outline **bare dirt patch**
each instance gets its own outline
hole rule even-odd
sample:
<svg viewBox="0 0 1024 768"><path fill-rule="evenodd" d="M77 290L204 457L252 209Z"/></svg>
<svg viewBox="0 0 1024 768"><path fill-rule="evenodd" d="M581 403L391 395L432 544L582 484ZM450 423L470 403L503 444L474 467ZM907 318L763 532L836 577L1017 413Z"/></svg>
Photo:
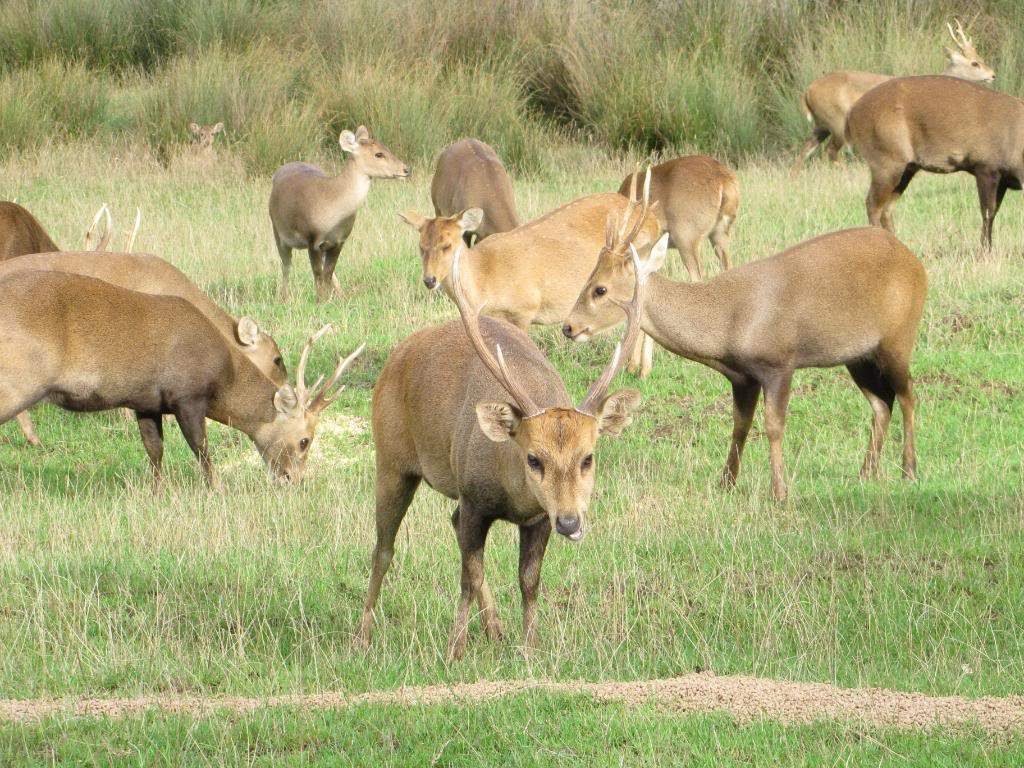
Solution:
<svg viewBox="0 0 1024 768"><path fill-rule="evenodd" d="M589 695L600 702L621 702L631 706L649 704L676 712L724 712L743 722L766 719L788 724L803 724L826 720L848 721L869 726L906 730L940 728L954 729L979 728L990 733L1018 733L1024 731L1024 696L968 698L957 696L939 696L874 688L841 688L830 684L792 682L744 676L717 676L711 673L697 673L674 678L627 682L484 681L446 685L419 686L359 693L336 692L258 697L146 696L131 698L104 698L0 700L0 721L29 722L52 716L123 718L157 710L173 714L204 715L219 711L241 714L269 707L289 707L320 710L371 704L409 705L470 704L530 691Z"/></svg>

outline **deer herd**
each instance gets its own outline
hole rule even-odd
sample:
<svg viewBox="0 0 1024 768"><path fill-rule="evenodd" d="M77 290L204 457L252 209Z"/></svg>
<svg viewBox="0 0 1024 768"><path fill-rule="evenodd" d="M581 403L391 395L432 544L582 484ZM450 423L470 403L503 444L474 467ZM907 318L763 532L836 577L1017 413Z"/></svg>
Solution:
<svg viewBox="0 0 1024 768"><path fill-rule="evenodd" d="M720 372L731 384L734 423L720 484L733 488L758 401L763 393L773 498L787 499L783 436L793 374L800 368L845 366L872 409L863 478L879 474L882 444L897 400L903 414L903 476L915 477L914 396L910 366L928 283L922 263L894 234L890 207L917 171L967 171L977 179L986 248L1006 188L1020 189L1024 173L1024 102L985 87L994 78L957 21L945 74L910 78L837 71L812 83L801 99L814 134L800 151L799 165L827 138L832 160L847 142L864 158L872 175L866 205L870 226L823 234L775 255L732 268L728 244L739 206L739 186L734 172L710 156L680 157L628 175L617 190L577 198L531 221L521 221L509 176L495 150L477 139L462 139L441 152L431 186L433 217L409 210L399 216L418 233L424 287L448 295L461 318L417 331L392 349L373 389L372 425L376 454L376 542L357 643L370 644L374 612L401 522L421 481L456 503L451 521L462 557L461 588L448 649L454 659L464 653L471 605L477 601L486 635L497 640L503 633L483 568L484 544L493 521L505 520L519 527L524 646L537 644L536 603L542 562L551 531L575 542L585 535L598 466L593 455L600 436L616 437L629 425L642 397L635 389L608 391L624 365L643 379L651 373L654 344ZM61 251L29 211L12 202L0 207L0 424L17 417L29 443L40 444L26 410L43 401L74 412L126 408L134 414L156 481L160 481L164 415L174 415L209 484L218 485L207 445L205 419L218 421L248 435L276 482L300 483L320 417L361 347L339 361L332 375L308 388L305 379L310 350L331 326L312 334L302 350L292 386L277 345L251 317L231 317L179 270L158 257L131 252L139 217L123 252L108 252L113 229L110 211L102 207L87 234L85 251ZM410 168L363 126L339 136L348 158L335 177L307 163L287 163L273 175L268 214L281 262L280 300L287 301L292 250L307 249L318 302L333 298L337 260L374 179L407 178ZM557 325L571 341L584 342L624 323L623 338L582 402L575 407L561 377L527 332L532 324ZM689 280L677 281L660 274L670 245L679 251ZM223 125L191 125L200 153L210 154ZM722 270L705 281L699 245L708 238ZM107 231L97 243L95 230L104 218Z"/></svg>

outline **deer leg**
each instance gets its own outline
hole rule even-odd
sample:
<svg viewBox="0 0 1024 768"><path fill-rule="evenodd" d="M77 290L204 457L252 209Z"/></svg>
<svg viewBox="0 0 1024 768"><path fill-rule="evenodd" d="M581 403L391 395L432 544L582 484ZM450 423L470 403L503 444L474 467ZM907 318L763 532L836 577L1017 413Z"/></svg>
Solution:
<svg viewBox="0 0 1024 768"><path fill-rule="evenodd" d="M137 421L142 441L151 465L154 482L157 486L161 482L163 447L163 430L162 415L158 413L149 413L135 412L135 417Z"/></svg>
<svg viewBox="0 0 1024 768"><path fill-rule="evenodd" d="M220 485L214 474L208 448L205 417L207 406L206 401L195 401L179 407L174 414L184 437L188 445L198 460L204 478L208 486L219 491Z"/></svg>
<svg viewBox="0 0 1024 768"><path fill-rule="evenodd" d="M751 380L740 383L733 383L732 387L733 399L733 414L734 424L730 446L726 464L722 474L721 483L723 488L730 489L734 487L740 470L742 454L753 420L756 407L761 391L761 383Z"/></svg>
<svg viewBox="0 0 1024 768"><path fill-rule="evenodd" d="M821 144L824 141L829 138L830 133L827 130L819 128L814 128L814 134L801 147L796 160L791 170L792 173L796 173Z"/></svg>
<svg viewBox="0 0 1024 768"><path fill-rule="evenodd" d="M722 214L716 223L709 235L709 239L723 270L727 270L731 268L731 260L728 251L730 240L730 232L733 220L733 217L726 214Z"/></svg>
<svg viewBox="0 0 1024 768"><path fill-rule="evenodd" d="M275 226L274 231L275 241L281 262L281 271L282 269L281 282L279 288L279 301L284 302L288 300L289 292L289 277L292 260L292 249L283 243Z"/></svg>
<svg viewBox="0 0 1024 768"><path fill-rule="evenodd" d="M319 246L309 246L308 252L315 288L317 302L321 302L326 301L329 296L329 280L325 281L324 272L324 253Z"/></svg>
<svg viewBox="0 0 1024 768"><path fill-rule="evenodd" d="M28 411L21 411L16 416L17 422L27 442L32 446L37 447L41 447L41 442L35 432L33 423Z"/></svg>
<svg viewBox="0 0 1024 768"><path fill-rule="evenodd" d="M890 209L906 188L918 169L910 164L891 172L887 173L872 171L872 179L866 202L869 223L874 226L881 226L890 231L894 232L894 225Z"/></svg>
<svg viewBox="0 0 1024 768"><path fill-rule="evenodd" d="M326 249L325 248L323 262L323 278L326 291L326 283L330 283L331 287L330 290L336 296L340 295L340 285L335 275L335 269L343 243L339 243L334 246Z"/></svg>
<svg viewBox="0 0 1024 768"><path fill-rule="evenodd" d="M523 639L524 647L529 650L538 646L536 623L536 607L542 563L551 531L550 521L546 519L531 526L519 526L520 538L519 574L523 613Z"/></svg>
<svg viewBox="0 0 1024 768"><path fill-rule="evenodd" d="M883 351L878 354L878 361L882 374L895 392L902 413L904 438L902 464L903 476L908 479L916 479L916 454L914 438L914 420L916 399L913 390L913 384L906 355Z"/></svg>
<svg viewBox="0 0 1024 768"><path fill-rule="evenodd" d="M833 163L839 163L841 155L840 154L846 142L841 137L834 133L832 133L828 146L828 154L829 160Z"/></svg>
<svg viewBox="0 0 1024 768"><path fill-rule="evenodd" d="M500 642L503 638L503 630L499 619L493 594L485 576L484 577L477 595L478 604L488 639L494 642ZM451 523L458 538L460 512L458 506L451 516Z"/></svg>
<svg viewBox="0 0 1024 768"><path fill-rule="evenodd" d="M420 481L420 477L382 471L378 465L376 484L376 541L371 560L371 574L356 643L364 649L369 645L373 624L373 612L379 596L383 581L393 560L395 538Z"/></svg>
<svg viewBox="0 0 1024 768"><path fill-rule="evenodd" d="M630 357L627 366L627 371L642 378L646 378L652 369L653 361L653 340L645 334L641 332L638 336L635 344L631 350L628 350Z"/></svg>
<svg viewBox="0 0 1024 768"><path fill-rule="evenodd" d="M450 660L462 659L466 646L470 604L481 588L484 576L484 566L483 557L486 537L493 520L467 511L465 502L460 499L460 515L457 536L461 554L461 590L448 646L448 656Z"/></svg>
<svg viewBox="0 0 1024 768"><path fill-rule="evenodd" d="M884 438L889 426L895 396L895 392L875 362L870 361L847 364L847 369L873 410L873 418L868 447L860 474L863 479L878 477L880 456Z"/></svg>
<svg viewBox="0 0 1024 768"><path fill-rule="evenodd" d="M999 189L1001 182L1001 176L998 171L987 168L978 168L974 170L982 216L982 245L985 250L990 249L992 244L992 225L998 208L999 194Z"/></svg>
<svg viewBox="0 0 1024 768"><path fill-rule="evenodd" d="M785 478L783 455L783 439L792 375L792 371L785 371L774 375L770 380L764 383L765 407L765 427L769 445L773 495L776 501L785 501L788 494Z"/></svg>

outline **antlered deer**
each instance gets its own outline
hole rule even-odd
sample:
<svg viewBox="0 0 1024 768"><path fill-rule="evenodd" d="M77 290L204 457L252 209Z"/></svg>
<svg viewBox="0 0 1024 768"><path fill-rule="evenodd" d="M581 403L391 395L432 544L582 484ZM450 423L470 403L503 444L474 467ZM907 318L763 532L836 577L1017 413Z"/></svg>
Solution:
<svg viewBox="0 0 1024 768"><path fill-rule="evenodd" d="M654 209L662 231L670 235L670 247L675 247L683 257L690 279L695 281L702 279L699 254L700 243L705 237L710 241L723 269L729 269L731 265L728 251L729 239L739 206L739 192L738 181L733 171L713 158L702 154L672 159L651 168L650 199L659 205ZM620 195L629 195L631 187L635 189L637 173L624 178L619 190Z"/></svg>
<svg viewBox="0 0 1024 768"><path fill-rule="evenodd" d="M850 111L862 96L875 87L890 80L893 76L856 71L841 71L828 74L812 82L801 96L801 105L814 134L802 147L794 166L796 171L823 141L830 139L828 149L831 161L838 161L838 154L846 143L845 128ZM966 36L960 22L956 21L956 31L947 23L947 29L960 50L956 51L946 47L948 62L943 74L972 82L988 83L994 81L995 73L981 59L970 40Z"/></svg>
<svg viewBox="0 0 1024 768"><path fill-rule="evenodd" d="M61 250L30 211L14 202L0 201L0 263L26 254L54 252ZM112 222L108 207L104 203L96 214L85 235L85 250L103 251L108 245L113 233ZM106 217L104 234L94 246L95 229L104 216ZM135 228L129 237L127 250L131 250L140 222L140 214L137 213Z"/></svg>
<svg viewBox="0 0 1024 768"><path fill-rule="evenodd" d="M873 409L874 419L861 476L876 476L882 443L897 398L904 417L903 473L910 478L915 476L914 399L909 365L926 294L926 275L920 260L889 232L871 227L835 232L806 241L776 255L732 269L702 283L678 283L653 273L646 288L641 313L642 330L669 351L713 368L732 382L734 428L722 482L727 488L735 485L744 446L762 388L765 395L765 426L769 442L773 493L778 501L786 498L782 442L793 372L799 368L845 366ZM580 342L617 325L624 318L617 304L632 288L637 270L629 259L603 258L590 278L562 332ZM654 245L642 266L642 276L661 267L667 245L664 238Z"/></svg>
<svg viewBox="0 0 1024 768"><path fill-rule="evenodd" d="M90 252L59 252L28 254L0 264L0 278L18 271L41 270L71 273L99 279L122 288L145 293L180 297L190 302L221 332L227 342L249 358L260 371L278 385L287 384L287 373L280 350L273 338L261 330L255 321L247 317L236 319L225 312L179 270L161 258L146 254L105 253L101 256ZM27 440L34 445L41 444L27 412L18 415L18 421Z"/></svg>
<svg viewBox="0 0 1024 768"><path fill-rule="evenodd" d="M985 247L991 247L992 225L1007 189L1020 189L1024 174L1024 102L1011 96L954 78L934 76L893 79L866 94L851 112L847 127L847 138L864 158L871 172L871 182L866 201L868 219L871 224L893 230L891 207L920 169L934 173L968 172L975 177L983 220L981 239Z"/></svg>
<svg viewBox="0 0 1024 768"><path fill-rule="evenodd" d="M364 202L373 178L393 179L409 177L409 167L394 156L388 148L370 136L365 126L359 126L356 132L342 131L338 142L343 150L351 154L337 176L330 176L317 166L300 162L287 163L277 170L273 176L269 207L274 236L282 264L280 300L287 300L289 275L293 248L308 249L318 300L323 302L329 298L334 280L334 271L341 249L352 230L357 212Z"/></svg>
<svg viewBox="0 0 1024 768"><path fill-rule="evenodd" d="M278 386L232 346L197 307L182 298L138 293L90 277L50 271L20 271L0 278L0 357L0 424L42 400L72 411L100 411L122 406L136 411L142 440L156 477L159 481L163 449L161 415L173 413L209 484L215 484L206 438L206 417L244 432L252 441L277 481L295 484L301 480L321 411L331 402L327 395L360 349L339 364L334 374L314 396L307 389L303 379L310 348L327 327L310 339L303 351L297 373L298 387Z"/></svg>
<svg viewBox="0 0 1024 768"><path fill-rule="evenodd" d="M363 647L369 643L375 604L392 558L396 534L421 479L459 504L452 518L462 558L461 591L449 644L449 656L457 659L464 653L471 600L478 599L488 637L500 640L501 630L492 595L484 577L483 558L487 533L494 520L503 519L520 527L519 577L523 603L524 645L536 645L536 603L542 560L552 528L573 542L582 538L596 471L592 452L599 435L617 436L629 423L640 394L628 389L607 396L607 389L618 370L621 346L580 405L574 408L559 375L525 333L500 319L481 318L462 289L459 273L461 242L452 264L452 292L463 319L419 331L397 346L384 366L373 393L372 419L376 453L376 543L372 560L372 571L358 638ZM626 348L636 340L640 287L625 308L631 319L626 332Z"/></svg>
<svg viewBox="0 0 1024 768"><path fill-rule="evenodd" d="M602 247L608 247L608 222L623 218L617 254L624 258L626 242L635 242L638 248L650 244L659 236L659 226L649 201L646 183L642 203L613 193L596 194L577 199L511 231L494 235L478 243L464 254L463 288L472 303L483 308L487 315L499 317L524 330L531 324L561 324L571 309L581 288L592 271ZM403 218L419 230L424 283L431 291L442 287L449 297L455 298L450 274L453 255L462 243L462 235L480 221L480 209L470 209L457 222L446 219L428 219L405 214ZM652 364L639 343L633 353L629 370L637 370L645 377Z"/></svg>
<svg viewBox="0 0 1024 768"><path fill-rule="evenodd" d="M463 232L467 246L472 246L474 237L479 241L493 234L512 230L520 225L512 185L505 168L495 151L487 144L475 139L465 138L454 143L441 152L431 184L431 195L436 217L446 217L453 221L459 220L468 209L475 208L483 212L483 218L473 229ZM409 212L407 222L421 218L414 212Z"/></svg>

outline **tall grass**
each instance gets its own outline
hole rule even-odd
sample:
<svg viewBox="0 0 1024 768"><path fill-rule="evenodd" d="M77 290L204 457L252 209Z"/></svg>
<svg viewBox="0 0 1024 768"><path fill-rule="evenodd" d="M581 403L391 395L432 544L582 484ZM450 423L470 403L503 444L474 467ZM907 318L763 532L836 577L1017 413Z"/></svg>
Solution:
<svg viewBox="0 0 1024 768"><path fill-rule="evenodd" d="M843 67L903 74L939 72L943 66L944 22L960 13L983 56L997 69L999 88L1024 93L1024 9L1007 0L948 1L884 0L868 5L850 0L785 1L639 0L626 6L606 0L487 0L469 5L461 0L398 0L385 4L364 0L152 0L9 0L0 9L0 149L33 147L67 134L148 144L164 157L185 140L188 120L226 121L228 142L253 172L264 173L285 159L322 155L332 150L338 130L364 122L415 165L429 161L446 141L470 133L496 145L515 171L530 173L546 168L572 142L600 154L663 153L691 149L718 154L729 160L788 151L806 132L797 96L815 76Z"/></svg>

